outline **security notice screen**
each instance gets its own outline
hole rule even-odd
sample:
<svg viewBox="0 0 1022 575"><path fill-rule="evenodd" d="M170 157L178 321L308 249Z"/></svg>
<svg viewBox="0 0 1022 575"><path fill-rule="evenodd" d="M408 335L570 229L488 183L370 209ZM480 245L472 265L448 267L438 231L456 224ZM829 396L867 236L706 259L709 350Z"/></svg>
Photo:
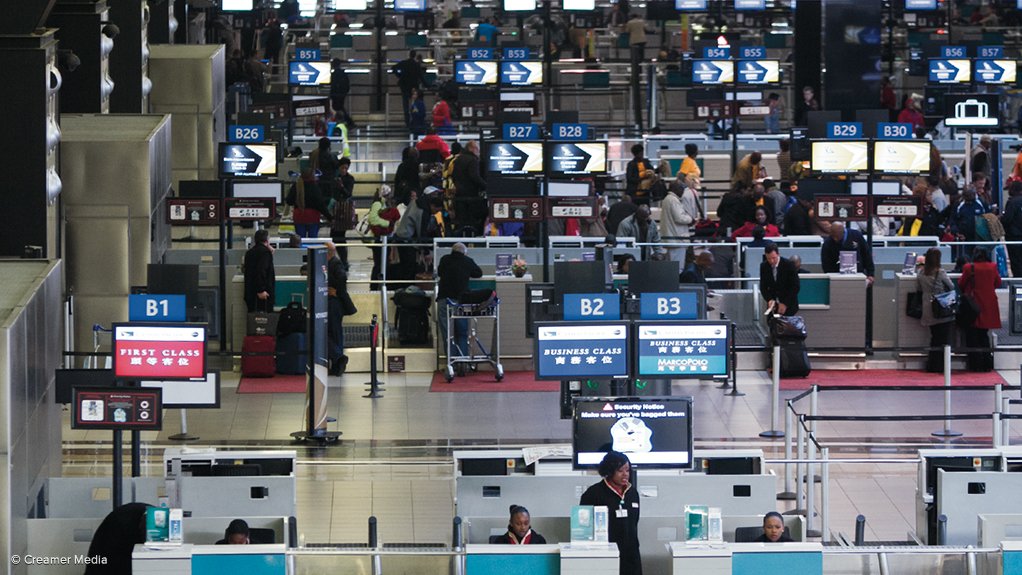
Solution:
<svg viewBox="0 0 1022 575"><path fill-rule="evenodd" d="M116 378L129 379L186 379L206 377L205 355L206 341L206 326L191 324L115 324L113 330L114 374Z"/></svg>
<svg viewBox="0 0 1022 575"><path fill-rule="evenodd" d="M690 468L692 463L691 397L673 396L669 397L625 398L588 398L576 400L573 419L574 429L573 439L574 463L576 468L597 467L607 451L612 449L626 454L633 465L644 467L675 468Z"/></svg>

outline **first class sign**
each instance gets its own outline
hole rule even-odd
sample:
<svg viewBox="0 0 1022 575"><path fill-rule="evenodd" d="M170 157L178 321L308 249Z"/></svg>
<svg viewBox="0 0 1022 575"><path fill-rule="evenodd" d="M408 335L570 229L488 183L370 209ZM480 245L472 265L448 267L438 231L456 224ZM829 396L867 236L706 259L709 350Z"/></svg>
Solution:
<svg viewBox="0 0 1022 575"><path fill-rule="evenodd" d="M205 325L183 324L165 324L157 325L135 324L115 324L113 336L114 377L125 379L181 379L204 378L206 374L205 358L206 338L206 329Z"/></svg>

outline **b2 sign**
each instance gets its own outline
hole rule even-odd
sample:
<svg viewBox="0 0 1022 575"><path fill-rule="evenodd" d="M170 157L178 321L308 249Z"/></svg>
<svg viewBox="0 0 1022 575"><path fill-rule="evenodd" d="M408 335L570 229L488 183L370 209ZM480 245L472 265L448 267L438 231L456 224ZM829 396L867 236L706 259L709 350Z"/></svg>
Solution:
<svg viewBox="0 0 1022 575"><path fill-rule="evenodd" d="M117 379L181 379L202 378L206 376L205 360L206 334L206 325L184 324L113 324L113 337L114 374Z"/></svg>
<svg viewBox="0 0 1022 575"><path fill-rule="evenodd" d="M564 294L564 319L570 321L587 321L612 320L620 319L620 304L617 294Z"/></svg>

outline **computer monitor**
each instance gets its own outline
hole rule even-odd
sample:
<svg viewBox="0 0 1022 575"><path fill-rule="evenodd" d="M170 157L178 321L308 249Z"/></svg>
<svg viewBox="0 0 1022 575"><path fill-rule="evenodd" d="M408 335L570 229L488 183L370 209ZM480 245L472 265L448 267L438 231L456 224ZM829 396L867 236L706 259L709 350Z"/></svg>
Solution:
<svg viewBox="0 0 1022 575"><path fill-rule="evenodd" d="M607 142L548 142L546 146L546 161L548 162L550 175L554 177L601 174L607 172Z"/></svg>
<svg viewBox="0 0 1022 575"><path fill-rule="evenodd" d="M705 379L724 378L730 375L731 364L730 359L731 330L729 323L718 321L664 321L638 321L634 326L636 355L635 372L638 377L681 379Z"/></svg>
<svg viewBox="0 0 1022 575"><path fill-rule="evenodd" d="M187 180L183 180L179 182L178 196L182 198L217 198L220 196L223 184L220 180L199 180L195 181Z"/></svg>
<svg viewBox="0 0 1022 575"><path fill-rule="evenodd" d="M186 305L190 305L197 300L199 288L199 266L195 264L147 264L147 294L186 295Z"/></svg>
<svg viewBox="0 0 1022 575"><path fill-rule="evenodd" d="M606 262L598 261L583 261L579 262L554 262L554 289L555 304L563 305L563 296L567 293L602 293L606 290L608 270Z"/></svg>
<svg viewBox="0 0 1022 575"><path fill-rule="evenodd" d="M837 122L842 122L841 111L810 111L807 113L809 130L808 135L810 139L827 138L827 127L828 123Z"/></svg>
<svg viewBox="0 0 1022 575"><path fill-rule="evenodd" d="M890 112L885 109L864 109L855 111L855 121L862 124L863 137L868 138L877 138L877 127L878 123L890 122Z"/></svg>
<svg viewBox="0 0 1022 575"><path fill-rule="evenodd" d="M848 193L848 182L844 180L824 179L804 179L798 181L798 196L801 198L811 199L817 195L842 195Z"/></svg>
<svg viewBox="0 0 1022 575"><path fill-rule="evenodd" d="M629 264L628 281L628 292L635 295L645 293L670 293L675 292L679 289L680 261L634 261Z"/></svg>
<svg viewBox="0 0 1022 575"><path fill-rule="evenodd" d="M536 323L534 347L535 379L558 381L583 378L606 379L628 378L630 373L629 321Z"/></svg>
<svg viewBox="0 0 1022 575"><path fill-rule="evenodd" d="M268 197L273 198L278 205L283 203L283 183L278 181L254 182L248 182L234 181L232 187L232 197L237 198L261 198Z"/></svg>
<svg viewBox="0 0 1022 575"><path fill-rule="evenodd" d="M635 397L629 398L613 397L579 398L575 400L573 418L573 466L577 469L592 469L598 467L607 451L614 450L625 454L635 468L691 469L693 461L693 444L691 415L692 398L687 396L666 397Z"/></svg>
<svg viewBox="0 0 1022 575"><path fill-rule="evenodd" d="M54 398L56 404L71 404L73 398L72 391L73 387L93 387L97 388L112 387L116 384L112 369L56 369L55 374L55 389Z"/></svg>
<svg viewBox="0 0 1022 575"><path fill-rule="evenodd" d="M864 172L868 170L869 150L869 145L867 141L852 140L824 140L812 142L811 170L816 173L839 174L855 174Z"/></svg>

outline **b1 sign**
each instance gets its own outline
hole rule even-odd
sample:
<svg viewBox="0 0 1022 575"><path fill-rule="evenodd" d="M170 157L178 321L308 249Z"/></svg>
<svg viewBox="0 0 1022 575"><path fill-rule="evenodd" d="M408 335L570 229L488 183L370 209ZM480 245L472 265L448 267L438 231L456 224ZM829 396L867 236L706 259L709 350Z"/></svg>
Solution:
<svg viewBox="0 0 1022 575"><path fill-rule="evenodd" d="M184 295L135 294L131 294L129 298L129 320L143 322L182 322L186 320L186 304Z"/></svg>
<svg viewBox="0 0 1022 575"><path fill-rule="evenodd" d="M141 324L113 324L114 375L118 379L181 379L202 378L206 376L205 358L206 338L206 325L184 324L149 325Z"/></svg>

